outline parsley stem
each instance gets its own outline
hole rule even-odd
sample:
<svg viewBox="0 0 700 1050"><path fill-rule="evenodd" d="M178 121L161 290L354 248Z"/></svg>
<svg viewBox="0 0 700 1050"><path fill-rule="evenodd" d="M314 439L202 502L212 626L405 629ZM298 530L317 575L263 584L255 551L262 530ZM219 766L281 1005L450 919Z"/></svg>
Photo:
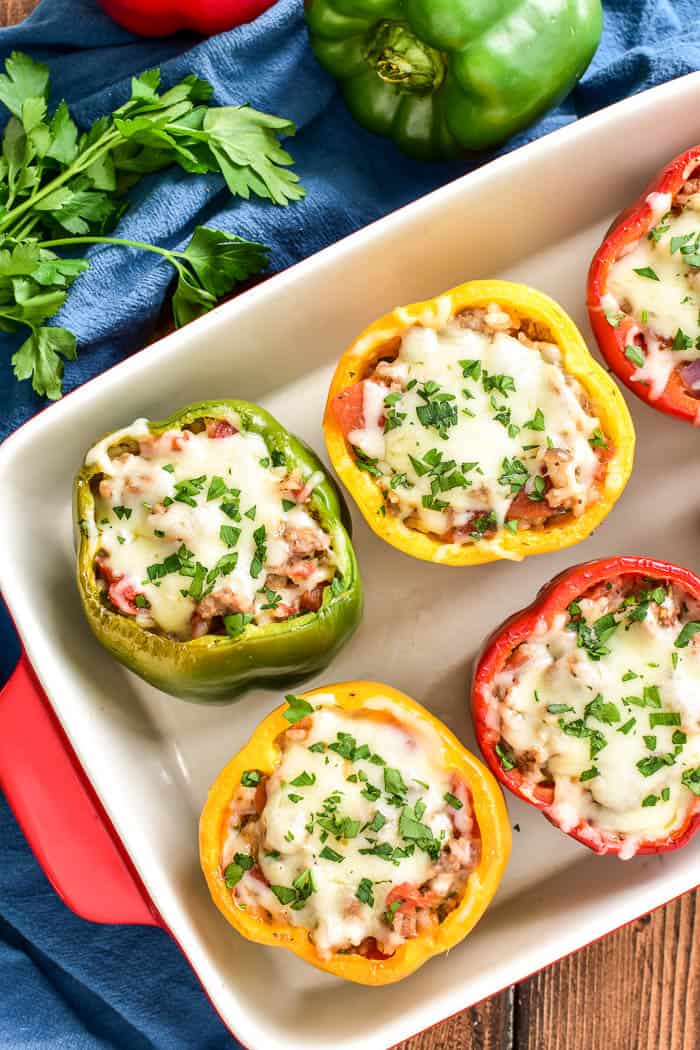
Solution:
<svg viewBox="0 0 700 1050"><path fill-rule="evenodd" d="M61 186L91 165L102 154L109 151L112 147L122 140L122 136L118 130L111 128L91 146L82 152L78 159L63 172L33 194L21 204L7 212L0 222L0 232L4 231L28 211L34 208L39 201L48 196Z"/></svg>
<svg viewBox="0 0 700 1050"><path fill-rule="evenodd" d="M178 271L182 272L182 266L178 261L178 257L184 258L184 253L176 252L151 244L122 238L105 236L79 236L75 237L61 238L42 241L38 245L42 248L64 247L89 244L109 244L137 248L153 252L166 258Z"/></svg>

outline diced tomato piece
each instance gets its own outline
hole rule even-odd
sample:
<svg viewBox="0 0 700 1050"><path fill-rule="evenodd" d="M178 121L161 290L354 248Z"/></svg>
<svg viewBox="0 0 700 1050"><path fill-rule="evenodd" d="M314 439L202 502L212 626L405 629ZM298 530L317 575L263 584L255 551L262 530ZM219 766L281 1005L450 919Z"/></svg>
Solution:
<svg viewBox="0 0 700 1050"><path fill-rule="evenodd" d="M437 892L430 890L422 892L416 887L408 883L401 883L392 888L388 894L386 900L387 908L398 899L402 902L397 911L404 914L409 913L418 908L435 906L442 898Z"/></svg>
<svg viewBox="0 0 700 1050"><path fill-rule="evenodd" d="M111 584L120 578L113 573L111 566L107 558L98 555L95 560L95 567L96 575L98 575L108 583Z"/></svg>
<svg viewBox="0 0 700 1050"><path fill-rule="evenodd" d="M605 447L599 446L595 446L595 451L599 461L595 474L595 482L602 483L606 477L609 461L614 457L615 449L610 440Z"/></svg>
<svg viewBox="0 0 700 1050"><path fill-rule="evenodd" d="M335 397L332 402L332 411L344 435L348 434L354 430L362 429L364 425L364 392L365 380L348 388Z"/></svg>
<svg viewBox="0 0 700 1050"><path fill-rule="evenodd" d="M543 500L532 500L525 492L520 491L511 503L506 516L507 520L517 519L518 520L524 520L535 523L541 523L551 516L553 512L551 507Z"/></svg>
<svg viewBox="0 0 700 1050"><path fill-rule="evenodd" d="M138 593L133 584L125 577L120 576L114 579L109 588L108 595L110 601L119 611L128 615L136 616L139 610L135 603L135 599Z"/></svg>
<svg viewBox="0 0 700 1050"><path fill-rule="evenodd" d="M267 798L267 793L266 780L262 780L258 785L256 789L254 800L255 809L258 814L262 814L266 804Z"/></svg>
<svg viewBox="0 0 700 1050"><path fill-rule="evenodd" d="M214 420L212 421L207 421L206 429L208 437L215 439L222 438L226 438L237 434L237 429L231 423L225 420Z"/></svg>
<svg viewBox="0 0 700 1050"><path fill-rule="evenodd" d="M357 954L370 960L381 960L391 957L380 951L375 937L369 937L364 939L361 943L355 950Z"/></svg>
<svg viewBox="0 0 700 1050"><path fill-rule="evenodd" d="M324 584L302 594L300 600L300 606L302 610L316 612L321 607L323 596Z"/></svg>
<svg viewBox="0 0 700 1050"><path fill-rule="evenodd" d="M254 878L266 885L270 885L260 865L256 863L249 871L249 875Z"/></svg>

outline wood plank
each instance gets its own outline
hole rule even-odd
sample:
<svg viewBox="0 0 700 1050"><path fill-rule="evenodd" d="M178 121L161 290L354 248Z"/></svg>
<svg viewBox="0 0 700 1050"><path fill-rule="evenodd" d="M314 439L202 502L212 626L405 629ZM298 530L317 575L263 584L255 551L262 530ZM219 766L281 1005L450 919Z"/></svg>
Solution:
<svg viewBox="0 0 700 1050"><path fill-rule="evenodd" d="M700 895L697 891L684 896L522 983L516 991L514 1045L517 1050L696 1050L700 1045Z"/></svg>
<svg viewBox="0 0 700 1050"><path fill-rule="evenodd" d="M689 894L521 984L401 1044L396 1050L698 1050L700 1046L700 948L700 893ZM0 0L0 26L17 23L36 6L36 0Z"/></svg>
<svg viewBox="0 0 700 1050"><path fill-rule="evenodd" d="M503 993L459 1014L397 1046L394 1050L514 1050L513 1016L514 1012L514 988Z"/></svg>
<svg viewBox="0 0 700 1050"><path fill-rule="evenodd" d="M20 21L37 6L38 0L0 0L0 25L10 25L15 24Z"/></svg>

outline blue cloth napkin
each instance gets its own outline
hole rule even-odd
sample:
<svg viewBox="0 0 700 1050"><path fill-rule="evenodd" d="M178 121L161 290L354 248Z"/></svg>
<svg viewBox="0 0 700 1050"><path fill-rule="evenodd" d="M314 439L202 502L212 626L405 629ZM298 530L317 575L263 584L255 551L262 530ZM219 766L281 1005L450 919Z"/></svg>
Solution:
<svg viewBox="0 0 700 1050"><path fill-rule="evenodd" d="M204 41L185 33L161 40L138 39L115 25L89 0L45 0L23 24L0 31L0 61L19 48L48 63L52 72L53 103L65 96L81 126L125 101L131 75L159 64L167 87L191 71L213 83L217 104L246 103L295 120L299 134L288 143L309 196L285 209L261 202L232 200L218 176L193 177L174 170L144 179L132 194L132 206L120 225L121 235L180 247L198 221L270 244L274 270L286 266L470 169L466 164L422 164L403 157L388 143L356 127L346 112L332 81L318 68L309 49L303 23L302 0L281 0L254 23ZM59 902L35 862L4 801L0 800L0 990L0 1047L13 1050L118 1048L122 1050L217 1050L237 1046L214 1013L180 953L164 933L146 928L102 927L80 921ZM577 90L559 107L507 145L510 149L640 90L700 68L700 22L696 0L606 0L604 41ZM127 356L147 338L172 274L154 255L103 247L90 251L91 270L75 284L58 320L79 335L80 357L66 369L65 389L71 389ZM0 335L0 439L43 406L27 385L14 382L8 360L18 341ZM0 611L0 682L9 674L19 650L7 617Z"/></svg>

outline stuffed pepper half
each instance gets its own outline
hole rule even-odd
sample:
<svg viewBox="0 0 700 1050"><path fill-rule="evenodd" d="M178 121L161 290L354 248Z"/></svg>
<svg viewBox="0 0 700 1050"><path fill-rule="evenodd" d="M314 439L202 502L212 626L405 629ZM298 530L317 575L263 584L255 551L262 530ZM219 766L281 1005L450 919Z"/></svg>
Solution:
<svg viewBox="0 0 700 1050"><path fill-rule="evenodd" d="M417 703L386 685L369 682L350 682L291 696L261 723L248 743L219 775L211 789L200 820L200 857L212 897L229 923L249 940L286 948L318 968L362 984L379 985L397 981L464 938L483 913L495 893L510 853L510 830L503 798L495 780L446 728Z"/></svg>
<svg viewBox="0 0 700 1050"><path fill-rule="evenodd" d="M653 407L700 425L700 146L696 146L674 159L653 181L640 198L620 215L592 261L588 286L588 305L592 327L602 352L614 373L635 393Z"/></svg>
<svg viewBox="0 0 700 1050"><path fill-rule="evenodd" d="M570 568L545 587L532 605L509 619L487 643L476 670L473 692L473 713L479 744L492 770L516 795L538 807L551 822L598 853L613 853L626 860L635 854L669 851L685 844L698 828L700 814L700 578L688 570L648 558L618 556Z"/></svg>
<svg viewBox="0 0 700 1050"><path fill-rule="evenodd" d="M591 357L577 328L559 306L542 294L524 286L500 281L473 281L430 301L396 309L363 332L341 359L332 382L325 417L326 441L332 463L373 529L389 543L416 557L452 565L466 565L557 550L583 540L604 518L626 485L633 461L634 433L629 413L616 386Z"/></svg>
<svg viewBox="0 0 700 1050"><path fill-rule="evenodd" d="M79 527L78 583L87 620L100 642L127 666L154 685L174 695L198 700L231 699L253 684L294 682L323 668L356 628L361 614L362 594L356 559L342 519L347 516L340 496L315 455L263 410L242 400L198 403L158 423L142 419L101 439L88 453L76 481L76 514Z"/></svg>

